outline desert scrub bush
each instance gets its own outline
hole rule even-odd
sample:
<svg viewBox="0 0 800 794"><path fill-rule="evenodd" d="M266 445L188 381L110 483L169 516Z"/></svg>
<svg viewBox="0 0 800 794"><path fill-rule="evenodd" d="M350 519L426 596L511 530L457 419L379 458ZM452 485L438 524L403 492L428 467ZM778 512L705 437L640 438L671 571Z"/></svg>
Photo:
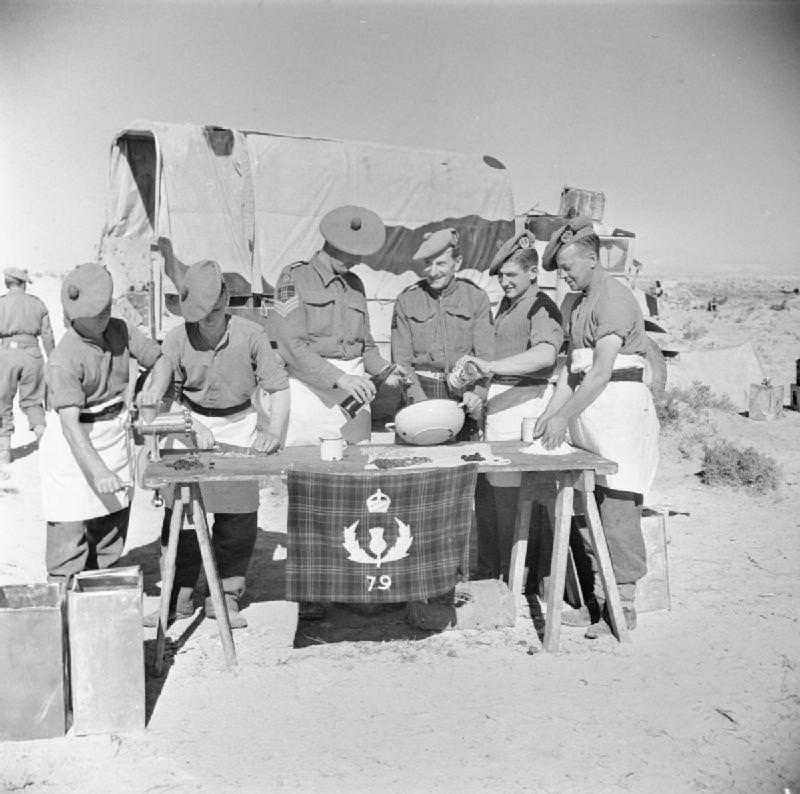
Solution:
<svg viewBox="0 0 800 794"><path fill-rule="evenodd" d="M759 493L777 490L780 479L780 467L774 459L757 451L752 447L739 447L729 441L716 441L705 446L702 463L703 469L700 475L701 481L708 485L722 485L732 487L744 487Z"/></svg>
<svg viewBox="0 0 800 794"><path fill-rule="evenodd" d="M695 422L698 418L708 420L708 411L717 410L735 413L737 409L726 395L719 396L713 393L710 387L695 380L688 389L674 387L667 389L656 403L656 409L658 418L664 430L684 422Z"/></svg>
<svg viewBox="0 0 800 794"><path fill-rule="evenodd" d="M689 341L698 339L705 336L707 333L707 329L705 326L696 324L693 320L690 319L685 322L682 328L682 334L684 339Z"/></svg>

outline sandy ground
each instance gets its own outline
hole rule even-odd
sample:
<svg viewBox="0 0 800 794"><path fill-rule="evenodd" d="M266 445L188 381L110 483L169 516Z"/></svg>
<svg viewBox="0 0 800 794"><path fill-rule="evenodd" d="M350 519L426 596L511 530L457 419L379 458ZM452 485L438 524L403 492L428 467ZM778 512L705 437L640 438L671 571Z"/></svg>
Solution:
<svg viewBox="0 0 800 794"><path fill-rule="evenodd" d="M778 421L757 423L737 415L713 413L719 435L770 454L783 465L781 491L767 496L705 486L697 480L698 460L681 452L680 429L664 437L661 469L649 505L669 508L670 611L643 614L629 644L619 645L612 637L587 642L579 630L563 629L560 653L546 654L523 607L515 628L482 632L456 631L415 637L397 610L373 618L342 610L324 624L301 623L295 636L293 607L280 600L286 499L278 481L263 491L259 540L250 576L249 630L236 633L239 668L226 672L214 622L196 617L173 626L165 675L147 678L148 728L142 733L0 744L0 785L6 791L57 792L171 792L510 791L574 793L597 792L800 792L800 633L798 629L800 495L800 414L787 412ZM794 361L800 354L800 306L778 291L774 282L692 282L670 287L661 313L668 328L698 346L719 346L752 339L776 384L794 381ZM43 580L44 526L39 506L38 453L20 416L9 479L0 482L0 583ZM156 606L158 593L157 539L160 516L146 491L137 495L125 561L144 565L147 609ZM43 278L33 290L57 307L56 280ZM710 292L729 296L714 316L703 309Z"/></svg>

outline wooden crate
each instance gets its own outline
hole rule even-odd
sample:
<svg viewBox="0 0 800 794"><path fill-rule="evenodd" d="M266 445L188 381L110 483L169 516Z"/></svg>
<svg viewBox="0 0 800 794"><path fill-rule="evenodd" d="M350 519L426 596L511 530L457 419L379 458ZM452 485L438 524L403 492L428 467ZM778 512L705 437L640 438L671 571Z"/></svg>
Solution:
<svg viewBox="0 0 800 794"><path fill-rule="evenodd" d="M783 403L783 385L775 386L769 386L761 384L751 384L749 393L748 414L749 418L757 421L774 420L782 415Z"/></svg>
<svg viewBox="0 0 800 794"><path fill-rule="evenodd" d="M644 507L641 522L647 558L647 574L637 583L636 600L636 608L641 613L671 609L670 599L669 576L667 546L668 542L667 529L668 524L666 511L657 511Z"/></svg>

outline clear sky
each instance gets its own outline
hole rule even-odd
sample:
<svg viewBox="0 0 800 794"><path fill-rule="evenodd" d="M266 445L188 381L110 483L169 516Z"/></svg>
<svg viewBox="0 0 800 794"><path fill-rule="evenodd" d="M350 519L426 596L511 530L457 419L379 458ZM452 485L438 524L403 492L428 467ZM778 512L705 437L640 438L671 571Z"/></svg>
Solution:
<svg viewBox="0 0 800 794"><path fill-rule="evenodd" d="M518 212L533 206L556 212L562 184L605 191L607 222L638 232L637 253L651 272L719 271L761 266L773 272L800 274L797 227L800 217L800 3L677 3L320 2L55 2L0 0L0 264L61 271L93 257L104 219L109 145L114 133L134 119L220 124L231 127L459 150L497 156L511 171Z"/></svg>

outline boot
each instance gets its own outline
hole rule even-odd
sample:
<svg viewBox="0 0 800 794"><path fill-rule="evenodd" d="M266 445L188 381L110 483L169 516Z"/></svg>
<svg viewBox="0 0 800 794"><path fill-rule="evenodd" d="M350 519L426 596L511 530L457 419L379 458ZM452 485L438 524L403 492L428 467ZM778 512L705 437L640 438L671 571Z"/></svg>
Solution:
<svg viewBox="0 0 800 794"><path fill-rule="evenodd" d="M168 625L177 620L189 618L193 616L195 610L193 600L193 588L185 587L180 587L174 605L171 604L169 614ZM143 626L147 628L157 628L160 617L160 608L143 617Z"/></svg>
<svg viewBox="0 0 800 794"><path fill-rule="evenodd" d="M231 629L245 628L248 624L246 618L240 614L239 609L238 597L230 593L224 593L228 614ZM208 618L216 619L216 614L212 599L210 596L205 599L205 613Z"/></svg>
<svg viewBox="0 0 800 794"><path fill-rule="evenodd" d="M626 628L630 631L635 629L637 625L637 615L635 607L635 594L636 584L630 584L618 585L618 590L622 607L623 616L626 624ZM594 639L607 634L611 634L610 619L606 605L603 605L602 612L602 618L592 624L588 627L584 636L589 639Z"/></svg>
<svg viewBox="0 0 800 794"><path fill-rule="evenodd" d="M5 464L10 464L11 460L11 439L9 435L0 436L0 465Z"/></svg>

